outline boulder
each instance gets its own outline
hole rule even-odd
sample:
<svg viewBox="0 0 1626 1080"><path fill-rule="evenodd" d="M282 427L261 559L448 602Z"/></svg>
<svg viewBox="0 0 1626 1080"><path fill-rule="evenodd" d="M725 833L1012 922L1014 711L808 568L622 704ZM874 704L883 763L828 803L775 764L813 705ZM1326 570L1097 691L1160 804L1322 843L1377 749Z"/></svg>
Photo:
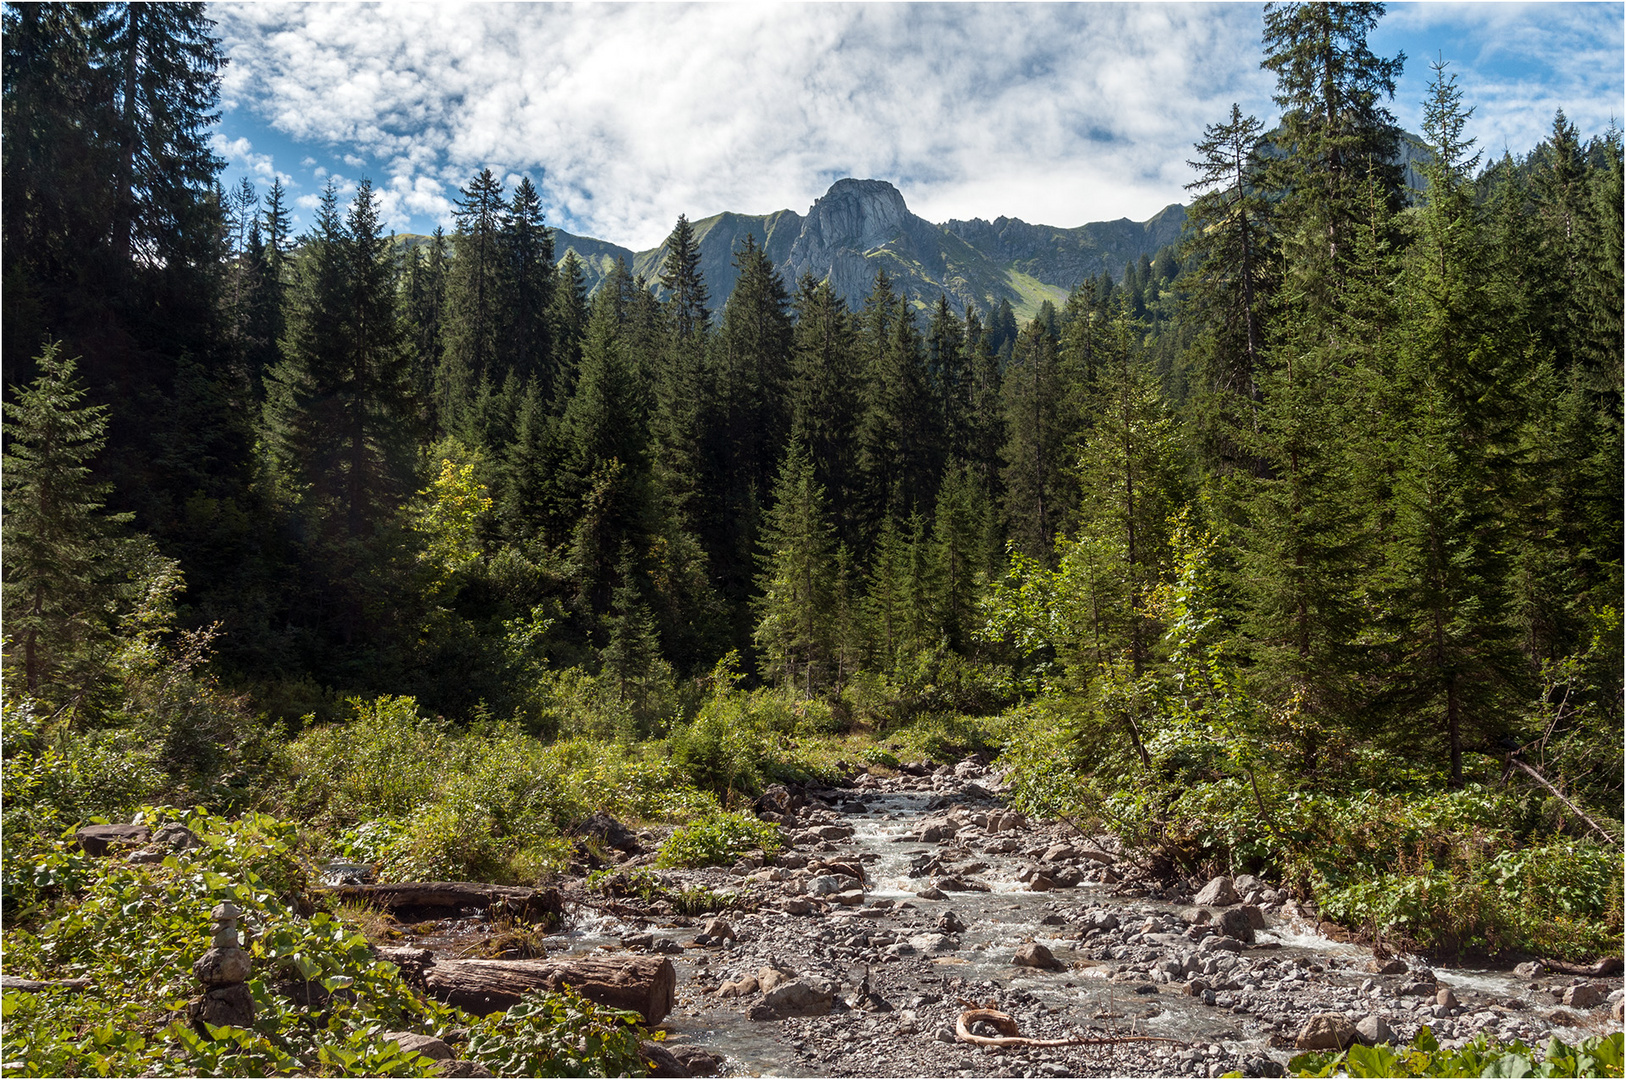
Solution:
<svg viewBox="0 0 1626 1080"><path fill-rule="evenodd" d="M1399 988L1398 994L1403 997L1411 996L1420 997L1434 997L1438 991L1437 985L1431 978L1426 980L1416 979L1406 983Z"/></svg>
<svg viewBox="0 0 1626 1080"><path fill-rule="evenodd" d="M1514 974L1521 979L1537 979L1548 971L1546 967L1540 960L1533 960L1520 963L1514 967Z"/></svg>
<svg viewBox="0 0 1626 1080"><path fill-rule="evenodd" d="M148 843L151 838L151 830L143 825L89 825L76 830L75 837L81 848L89 856L107 856L113 845L139 846Z"/></svg>
<svg viewBox="0 0 1626 1080"><path fill-rule="evenodd" d="M1395 957L1381 960L1375 958L1367 966L1366 970L1375 974L1389 976L1405 974L1408 969L1405 962Z"/></svg>
<svg viewBox="0 0 1626 1080"><path fill-rule="evenodd" d="M1436 994L1436 1006L1449 1011L1460 1008L1459 1003L1452 990L1448 987L1440 987Z"/></svg>
<svg viewBox="0 0 1626 1080"><path fill-rule="evenodd" d="M717 1076L722 1074L723 1061L718 1056L702 1048L678 1045L668 1047L669 1052L682 1063L691 1077Z"/></svg>
<svg viewBox="0 0 1626 1080"><path fill-rule="evenodd" d="M403 1052L414 1052L432 1060L439 1061L455 1059L456 1055L452 1048L439 1038L425 1034L396 1031L382 1032L379 1038L395 1042Z"/></svg>
<svg viewBox="0 0 1626 1080"><path fill-rule="evenodd" d="M1607 1000L1610 991L1608 985L1601 983L1584 983L1565 988L1561 997L1562 1004L1568 1007L1582 1010L1594 1008Z"/></svg>
<svg viewBox="0 0 1626 1080"><path fill-rule="evenodd" d="M1340 1013L1320 1013L1310 1017L1298 1033L1295 1044L1301 1050L1342 1050L1358 1039L1358 1028Z"/></svg>
<svg viewBox="0 0 1626 1080"><path fill-rule="evenodd" d="M729 924L721 918L713 918L706 921L702 930L703 934L715 941L719 941L732 939L737 941L737 934Z"/></svg>
<svg viewBox="0 0 1626 1080"><path fill-rule="evenodd" d="M795 978L795 971L771 967L763 967L757 972L756 981L764 994L771 991L780 985Z"/></svg>
<svg viewBox="0 0 1626 1080"><path fill-rule="evenodd" d="M781 910L790 915L797 916L806 916L812 912L813 906L808 900L798 897L788 897L779 904Z"/></svg>
<svg viewBox="0 0 1626 1080"><path fill-rule="evenodd" d="M172 822L159 827L152 835L152 842L178 851L189 850L202 846L202 843L192 831L180 823Z"/></svg>
<svg viewBox="0 0 1626 1080"><path fill-rule="evenodd" d="M688 1078L691 1074L684 1064L663 1045L649 1040L644 1040L639 1042L639 1056L649 1070L649 1076L659 1078Z"/></svg>
<svg viewBox="0 0 1626 1080"><path fill-rule="evenodd" d="M1255 930L1266 929L1268 925L1264 911L1258 905L1245 903L1235 909L1245 916L1250 926Z"/></svg>
<svg viewBox="0 0 1626 1080"><path fill-rule="evenodd" d="M782 982L764 995L763 1003L780 1016L820 1016L828 1014L834 1001L834 994L826 987L816 986L808 980L799 978Z"/></svg>
<svg viewBox="0 0 1626 1080"><path fill-rule="evenodd" d="M1249 874L1243 874L1234 878L1232 882L1233 889L1239 894L1244 896L1251 892L1260 891L1266 888L1265 883L1253 875Z"/></svg>
<svg viewBox="0 0 1626 1080"><path fill-rule="evenodd" d="M1027 942L1017 949L1012 962L1015 966L1036 968L1046 970L1059 970L1063 966L1053 955L1047 947L1036 942Z"/></svg>
<svg viewBox="0 0 1626 1080"><path fill-rule="evenodd" d="M929 886L924 889L919 891L915 894L918 898L937 901L948 900L948 895L935 886Z"/></svg>
<svg viewBox="0 0 1626 1080"><path fill-rule="evenodd" d="M944 934L952 934L962 932L967 928L956 912L951 909L943 911L937 921L937 929Z"/></svg>
<svg viewBox="0 0 1626 1080"><path fill-rule="evenodd" d="M458 1059L437 1062L433 1069L433 1075L450 1078L489 1078L494 1076L485 1065L477 1061Z"/></svg>
<svg viewBox="0 0 1626 1080"><path fill-rule="evenodd" d="M1034 874L1029 880L1027 884L1028 891L1037 892L1046 892L1054 890L1057 886L1055 881L1044 874Z"/></svg>
<svg viewBox="0 0 1626 1080"><path fill-rule="evenodd" d="M828 841L838 841L847 839L853 836L855 831L852 826L830 824L819 826L812 830L820 839Z"/></svg>
<svg viewBox="0 0 1626 1080"><path fill-rule="evenodd" d="M1053 845L1044 852L1040 861L1045 862L1052 862L1069 861L1076 858L1078 853L1073 846L1065 844Z"/></svg>
<svg viewBox="0 0 1626 1080"><path fill-rule="evenodd" d="M949 935L938 933L926 933L913 936L908 939L908 944L920 952L929 953L939 953L955 951L959 946L959 942Z"/></svg>
<svg viewBox="0 0 1626 1080"><path fill-rule="evenodd" d="M726 982L719 986L717 993L719 997L732 998L745 997L757 992L759 988L759 981L755 976L747 975L738 980Z"/></svg>
<svg viewBox="0 0 1626 1080"><path fill-rule="evenodd" d="M1369 1014L1356 1024L1357 1036L1362 1043L1369 1046L1394 1042L1394 1034L1383 1016L1376 1014Z"/></svg>
<svg viewBox="0 0 1626 1080"><path fill-rule="evenodd" d="M1254 926L1244 907L1236 907L1220 911L1215 918L1215 926L1221 934L1245 943L1252 943L1255 939Z"/></svg>
<svg viewBox="0 0 1626 1080"><path fill-rule="evenodd" d="M602 813L595 813L580 823L575 830L579 836L593 838L606 847L616 850L637 854L641 849L637 835L630 829L609 815Z"/></svg>
<svg viewBox="0 0 1626 1080"><path fill-rule="evenodd" d="M255 1006L252 995L246 983L236 982L231 984L215 986L188 1004L188 1015L194 1020L218 1026L250 1027L254 1024Z"/></svg>
<svg viewBox="0 0 1626 1080"><path fill-rule="evenodd" d="M1242 898L1237 892L1231 879L1225 876L1220 876L1211 880L1194 898L1195 903L1202 906L1223 907L1240 903Z"/></svg>
<svg viewBox="0 0 1626 1080"><path fill-rule="evenodd" d="M840 876L832 874L826 874L809 878L805 884L805 890L808 896L819 896L834 895L845 890L845 886Z"/></svg>

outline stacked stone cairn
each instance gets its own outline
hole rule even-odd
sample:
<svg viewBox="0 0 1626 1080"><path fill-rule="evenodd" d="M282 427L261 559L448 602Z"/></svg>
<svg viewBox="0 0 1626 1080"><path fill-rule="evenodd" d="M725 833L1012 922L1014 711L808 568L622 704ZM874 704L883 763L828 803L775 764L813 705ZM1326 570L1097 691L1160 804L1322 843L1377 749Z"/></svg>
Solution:
<svg viewBox="0 0 1626 1080"><path fill-rule="evenodd" d="M193 965L193 973L205 987L204 993L190 1002L188 1013L195 1024L247 1027L252 1025L255 1013L253 998L246 984L252 969L251 957L240 945L236 921L241 914L240 908L228 901L214 908L210 918L216 923L211 946Z"/></svg>

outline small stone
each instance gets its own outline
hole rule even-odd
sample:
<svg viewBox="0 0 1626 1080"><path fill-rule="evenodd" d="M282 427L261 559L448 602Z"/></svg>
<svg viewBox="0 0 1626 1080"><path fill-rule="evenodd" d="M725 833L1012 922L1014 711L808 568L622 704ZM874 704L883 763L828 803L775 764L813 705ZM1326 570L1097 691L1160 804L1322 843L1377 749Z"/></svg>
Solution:
<svg viewBox="0 0 1626 1080"><path fill-rule="evenodd" d="M1048 892L1056 888L1056 883L1049 877L1043 874L1034 874L1028 882L1028 891L1035 892Z"/></svg>
<svg viewBox="0 0 1626 1080"><path fill-rule="evenodd" d="M1320 1013L1311 1017L1299 1031L1295 1044L1300 1050L1342 1050L1358 1038L1358 1028L1342 1015L1333 1013Z"/></svg>
<svg viewBox="0 0 1626 1080"><path fill-rule="evenodd" d="M206 951L193 965L193 972L199 981L210 987L219 987L246 982L252 971L252 962L248 953L238 947L213 947Z"/></svg>
<svg viewBox="0 0 1626 1080"><path fill-rule="evenodd" d="M786 914L796 916L805 916L811 913L813 906L808 900L798 897L790 897L780 902L780 907Z"/></svg>
<svg viewBox="0 0 1626 1080"><path fill-rule="evenodd" d="M967 929L966 925L954 911L950 909L943 912L937 920L937 927L940 932L947 934L961 933Z"/></svg>
<svg viewBox="0 0 1626 1080"><path fill-rule="evenodd" d="M1391 957L1384 960L1379 960L1375 958L1367 966L1367 970L1375 974L1389 976L1405 974L1408 969L1404 961L1396 957Z"/></svg>
<svg viewBox="0 0 1626 1080"><path fill-rule="evenodd" d="M737 935L729 923L720 918L714 918L707 921L703 927L703 934L714 941L737 940Z"/></svg>
<svg viewBox="0 0 1626 1080"><path fill-rule="evenodd" d="M937 901L947 900L948 896L941 890L934 886L929 886L915 894L918 898Z"/></svg>

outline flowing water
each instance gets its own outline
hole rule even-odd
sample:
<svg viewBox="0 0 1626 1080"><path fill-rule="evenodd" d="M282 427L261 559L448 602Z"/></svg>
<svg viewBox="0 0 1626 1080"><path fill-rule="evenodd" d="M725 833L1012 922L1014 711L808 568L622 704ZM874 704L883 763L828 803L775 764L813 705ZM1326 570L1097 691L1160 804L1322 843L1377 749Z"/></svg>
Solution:
<svg viewBox="0 0 1626 1080"><path fill-rule="evenodd" d="M868 809L841 818L856 831L831 857L863 860L868 872L864 913L838 908L823 916L739 916L744 943L725 950L693 948L694 926L634 922L580 908L548 945L553 954L619 947L622 936L639 931L670 940L679 982L679 1006L663 1024L673 1044L697 1046L725 1057L727 1072L746 1075L846 1075L871 1071L842 1058L836 1066L809 1055L808 1047L821 1040L879 1047L887 1040L902 1041L896 1013L877 1016L859 1012L804 1023L749 1020L749 1001L709 995L719 981L748 971L776 949L798 955L851 992L867 972L914 972L909 986L887 983L896 1008L936 998L951 1010L956 996L1022 1001L1029 1014L1051 1016L1078 1031L1161 1036L1217 1054L1220 1061L1268 1054L1282 1062L1291 1052L1272 1046L1248 1004L1250 995L1221 994L1216 1008L1165 983L1154 995L1112 978L1113 962L1082 960L1059 972L1011 966L1014 950L1026 940L1043 944L1064 962L1082 957L1079 912L1108 908L1126 928L1161 918L1168 924L1186 905L1119 896L1107 884L1033 893L1015 877L1024 860L1017 854L972 855L987 867L973 872L989 891L955 892L941 902L916 897L926 881L910 875L912 861L939 848L904 839L942 800L940 791L906 790L863 794ZM1326 938L1300 922L1271 923L1245 957L1255 963L1244 991L1301 989L1308 970L1316 974L1316 994L1356 1015L1370 1007L1438 1026L1425 1010L1434 1003L1388 997L1394 987L1362 990L1369 950ZM866 933L905 940L949 908L966 924L956 949L915 964L860 963L843 956L836 944ZM1506 971L1435 968L1436 978L1464 1001L1526 1010L1552 1009L1552 997ZM1158 933L1155 921L1152 932L1130 940L1138 946L1189 952L1193 944L1172 933ZM964 1046L941 1046L940 1066L923 1075L971 1075L950 1051L965 1053ZM1015 1068L1018 1058L969 1066L977 1073ZM921 1075L894 1071L877 1055L876 1075ZM907 1039L928 1041L935 1033L927 1027ZM1261 957L1272 962L1259 977Z"/></svg>

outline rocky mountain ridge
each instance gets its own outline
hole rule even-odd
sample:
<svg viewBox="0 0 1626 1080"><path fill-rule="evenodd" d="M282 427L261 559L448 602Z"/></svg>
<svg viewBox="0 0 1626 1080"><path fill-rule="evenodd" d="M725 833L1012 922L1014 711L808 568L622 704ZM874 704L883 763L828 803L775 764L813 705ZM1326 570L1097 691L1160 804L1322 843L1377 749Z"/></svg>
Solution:
<svg viewBox="0 0 1626 1080"><path fill-rule="evenodd" d="M911 212L898 188L883 180L846 178L838 181L802 215L787 209L760 216L727 212L694 222L713 310L720 310L737 277L732 255L749 234L765 250L793 292L803 274L830 281L834 290L856 308L870 291L878 271L884 268L897 289L923 310L944 294L958 313L970 304L986 315L1007 300L1020 318L1032 316L1046 299L1060 305L1078 282L1095 273L1120 277L1125 265L1178 240L1185 218L1184 208L1174 203L1144 223L1122 219L1067 228L1035 225L1013 218L932 223ZM625 259L633 272L655 282L665 251L663 247L640 252L555 229L556 258L575 250L593 289L612 270L617 257Z"/></svg>

